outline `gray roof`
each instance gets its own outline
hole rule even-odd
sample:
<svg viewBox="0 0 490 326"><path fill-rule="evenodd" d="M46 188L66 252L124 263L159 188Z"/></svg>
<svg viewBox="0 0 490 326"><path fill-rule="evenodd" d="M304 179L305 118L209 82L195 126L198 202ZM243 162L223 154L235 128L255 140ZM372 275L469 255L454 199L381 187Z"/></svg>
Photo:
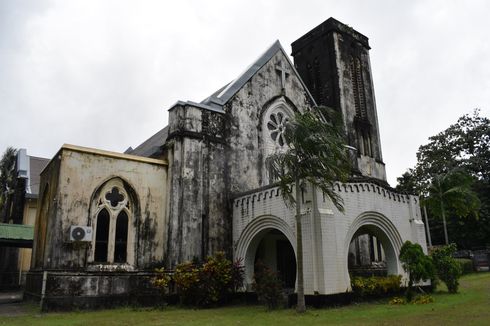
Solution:
<svg viewBox="0 0 490 326"><path fill-rule="evenodd" d="M25 195L28 197L37 198L39 194L40 174L42 170L46 167L50 160L46 158L37 157L29 156L29 178L28 180L29 184L30 192Z"/></svg>
<svg viewBox="0 0 490 326"><path fill-rule="evenodd" d="M213 105L209 105L202 102L201 103L197 103L192 101L177 101L175 104L170 107L169 111L179 105L182 106L190 105L196 107L207 110L219 113L225 113L225 112L222 107L223 106Z"/></svg>
<svg viewBox="0 0 490 326"><path fill-rule="evenodd" d="M218 106L220 107L227 103L267 62L279 51L283 52L284 56L287 60L296 76L298 78L308 94L313 103L315 103L314 99L290 60L284 49L277 39L266 51L237 78L201 102L201 104L205 104L211 106Z"/></svg>
<svg viewBox="0 0 490 326"><path fill-rule="evenodd" d="M170 110L179 105L182 106L189 105L203 109L219 113L225 113L223 106L268 62L269 62L278 51L282 52L290 65L294 73L301 83L311 100L313 104L317 104L290 60L287 54L278 40L276 40L263 54L240 75L236 79L222 87L207 98L199 103L188 101L178 101L168 109ZM165 127L133 150L130 146L124 153L141 156L150 157L158 153L168 137L168 127Z"/></svg>
<svg viewBox="0 0 490 326"><path fill-rule="evenodd" d="M166 126L145 141L134 149L130 151L128 147L125 153L133 155L141 156L146 157L151 157L156 154L158 154L161 150L161 148L164 144L168 136L168 126Z"/></svg>

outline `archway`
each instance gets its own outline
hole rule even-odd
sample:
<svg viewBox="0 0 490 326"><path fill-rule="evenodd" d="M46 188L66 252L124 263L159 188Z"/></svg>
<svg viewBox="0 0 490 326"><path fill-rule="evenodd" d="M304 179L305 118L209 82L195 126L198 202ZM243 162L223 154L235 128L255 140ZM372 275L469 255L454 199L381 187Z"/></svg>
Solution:
<svg viewBox="0 0 490 326"><path fill-rule="evenodd" d="M259 263L266 266L275 272L281 280L284 288L294 290L296 281L296 257L292 246L287 238L283 233L276 229L269 229L256 236L255 242L258 243L255 253L254 262L254 273L257 272L257 266ZM252 250L250 254L253 254Z"/></svg>
<svg viewBox="0 0 490 326"><path fill-rule="evenodd" d="M386 252L384 247L388 246L381 241L382 231L377 227L370 225L365 225L358 229L358 230L354 235L350 243L348 253L348 265L349 275L354 276L386 276L388 273Z"/></svg>
<svg viewBox="0 0 490 326"><path fill-rule="evenodd" d="M352 224L346 236L345 249L346 270L354 275L368 276L371 275L396 275L402 273L398 257L402 243L402 239L393 223L383 215L375 212L366 212L355 219ZM358 256L352 252L356 245L363 247L357 253Z"/></svg>
<svg viewBox="0 0 490 326"><path fill-rule="evenodd" d="M286 286L293 286L296 282L296 259L295 236L290 226L283 220L275 216L266 215L256 218L245 227L241 234L236 246L235 255L235 259L241 259L245 269L245 285L250 291L253 279L255 264L258 259L273 270L278 271ZM290 266L294 261L294 268Z"/></svg>

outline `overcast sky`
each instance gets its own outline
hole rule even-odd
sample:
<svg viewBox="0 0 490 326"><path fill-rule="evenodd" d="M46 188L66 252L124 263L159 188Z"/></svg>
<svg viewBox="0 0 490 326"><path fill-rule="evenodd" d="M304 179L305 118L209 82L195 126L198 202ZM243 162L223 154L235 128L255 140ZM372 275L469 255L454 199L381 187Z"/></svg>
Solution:
<svg viewBox="0 0 490 326"><path fill-rule="evenodd" d="M370 38L371 58L383 152L389 182L395 186L397 177L416 162L415 152L430 136L442 131L462 115L478 107L486 117L490 116L490 1L304 1L120 1L85 0L81 1L44 1L0 0L0 150L2 154L6 147L27 148L28 154L51 158L63 143L120 151L139 144L167 124L169 107L178 100L200 101L238 75L278 38L288 53L292 42L331 16L347 24Z"/></svg>

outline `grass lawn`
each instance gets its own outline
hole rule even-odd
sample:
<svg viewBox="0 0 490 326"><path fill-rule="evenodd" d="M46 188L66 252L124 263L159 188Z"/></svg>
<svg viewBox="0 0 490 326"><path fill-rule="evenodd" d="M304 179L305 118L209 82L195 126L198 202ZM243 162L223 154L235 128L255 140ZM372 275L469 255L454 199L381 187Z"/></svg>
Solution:
<svg viewBox="0 0 490 326"><path fill-rule="evenodd" d="M36 307L30 306L26 315L14 317L0 317L0 325L88 325L92 326L107 325L262 325L324 325L328 324L345 325L451 325L490 325L490 273L480 273L465 276L461 279L460 294L453 295L447 294L445 287L441 287L434 295L435 302L423 305L389 305L386 301L369 303L357 304L338 308L310 309L303 315L296 314L292 309L285 310L267 311L262 306L237 306L213 309L196 310L170 307L163 310L151 309L140 309L124 308L91 312L51 313L41 315Z"/></svg>

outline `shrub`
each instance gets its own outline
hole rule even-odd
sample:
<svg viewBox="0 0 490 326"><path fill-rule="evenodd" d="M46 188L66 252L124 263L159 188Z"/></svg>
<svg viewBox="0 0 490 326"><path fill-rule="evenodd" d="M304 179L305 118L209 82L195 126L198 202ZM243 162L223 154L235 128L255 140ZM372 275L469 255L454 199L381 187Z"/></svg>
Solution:
<svg viewBox="0 0 490 326"><path fill-rule="evenodd" d="M423 295L419 295L414 298L412 302L414 304L426 304L434 302L434 298L430 295L425 294Z"/></svg>
<svg viewBox="0 0 490 326"><path fill-rule="evenodd" d="M208 306L222 301L227 297L230 292L233 292L243 284L243 269L240 263L233 264L230 260L226 259L223 252L219 252L215 256L209 257L207 259L200 269L200 289L202 296L201 301L199 305L204 306Z"/></svg>
<svg viewBox="0 0 490 326"><path fill-rule="evenodd" d="M448 289L449 293L456 293L458 289L459 285L459 279L462 273L461 267L460 263L453 258L453 255L456 250L456 244L450 244L450 245L441 247L436 249L432 251L432 257L438 278L443 281L446 285Z"/></svg>
<svg viewBox="0 0 490 326"><path fill-rule="evenodd" d="M407 303L406 298L402 297L395 297L393 298L389 301L390 306L391 305L396 305L405 304Z"/></svg>
<svg viewBox="0 0 490 326"><path fill-rule="evenodd" d="M425 294L421 295L417 295L411 302L413 304L426 304L434 302L434 298L431 295ZM406 304L408 303L406 298L402 297L393 297L389 302L390 305L397 305Z"/></svg>
<svg viewBox="0 0 490 326"><path fill-rule="evenodd" d="M171 280L171 278L168 272L162 267L160 268L156 268L155 271L156 275L153 277L152 282L153 286L154 286L161 291L160 292L164 295L166 294L168 290L168 286Z"/></svg>
<svg viewBox="0 0 490 326"><path fill-rule="evenodd" d="M456 261L460 264L461 268L462 274L468 274L473 272L474 271L473 266L473 262L471 259L463 258L455 258Z"/></svg>
<svg viewBox="0 0 490 326"><path fill-rule="evenodd" d="M254 290L257 294L260 301L264 302L269 309L273 309L277 308L281 300L282 292L282 283L277 274L273 271L267 266L258 261L255 267L256 271L254 275L254 280L252 285Z"/></svg>
<svg viewBox="0 0 490 326"><path fill-rule="evenodd" d="M176 289L180 298L182 304L193 304L197 298L197 294L199 293L199 269L191 262L185 262L176 266L176 268L173 275L173 279L175 283Z"/></svg>
<svg viewBox="0 0 490 326"><path fill-rule="evenodd" d="M400 293L400 288L401 276L397 275L392 275L385 277L376 276L366 277L351 277L351 283L352 291L354 292L355 296L360 298L371 297L385 296L386 295Z"/></svg>
<svg viewBox="0 0 490 326"><path fill-rule="evenodd" d="M243 285L243 267L239 261L233 263L225 257L224 252L219 252L215 255L207 258L200 267L197 262L188 262L180 264L176 267L173 277L178 295L183 304L205 307L224 302L227 297Z"/></svg>
<svg viewBox="0 0 490 326"><path fill-rule="evenodd" d="M242 259L238 260L233 261L232 269L231 288L233 292L237 292L239 290L243 287L244 277L245 273L243 264L242 263Z"/></svg>
<svg viewBox="0 0 490 326"><path fill-rule="evenodd" d="M407 288L406 295L407 301L411 302L413 295L413 284L422 280L428 280L434 278L434 267L431 258L423 253L422 247L416 243L413 244L409 241L407 241L402 245L399 256L401 262L404 269L409 275L409 280Z"/></svg>

